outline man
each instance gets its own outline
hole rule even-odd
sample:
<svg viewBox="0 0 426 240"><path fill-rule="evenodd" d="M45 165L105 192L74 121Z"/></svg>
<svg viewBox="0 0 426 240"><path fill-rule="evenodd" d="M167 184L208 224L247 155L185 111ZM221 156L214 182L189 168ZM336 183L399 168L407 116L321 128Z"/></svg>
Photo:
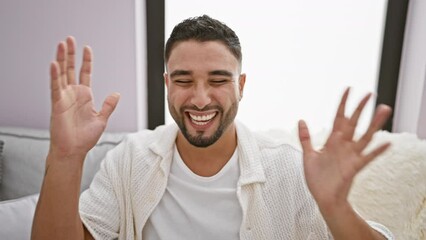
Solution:
<svg viewBox="0 0 426 240"><path fill-rule="evenodd" d="M366 133L357 141L352 140L358 119L369 97L363 99L351 117L344 116L348 89L344 94L338 109L332 132L323 149L317 152L312 147L307 126L302 120L299 124L299 135L303 150L303 155L285 144L251 132L235 119L243 93L246 77L241 71L242 54L238 36L224 24L207 16L202 16L185 20L174 28L165 48L166 73L164 77L167 88L169 110L177 124L129 135L120 145L108 153L90 187L78 200L83 162L87 153L95 144L105 128L107 120L118 103L119 95L113 94L107 97L99 113L94 110L90 86L92 53L89 47L84 48L79 85L75 81L74 65L75 41L70 37L58 46L56 61L51 64L51 89L52 93L51 142L46 162L46 172L34 220L32 239L274 239L384 239L393 237L384 227L375 223L368 224L355 213L347 199L353 178L361 169L390 145L386 144L368 153L363 152L375 132L384 124L391 111L388 106L379 106Z"/></svg>

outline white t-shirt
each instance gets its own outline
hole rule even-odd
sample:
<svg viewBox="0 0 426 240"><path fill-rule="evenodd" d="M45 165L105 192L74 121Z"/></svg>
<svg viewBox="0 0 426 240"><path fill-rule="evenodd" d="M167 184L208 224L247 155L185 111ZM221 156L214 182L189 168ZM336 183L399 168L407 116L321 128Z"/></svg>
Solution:
<svg viewBox="0 0 426 240"><path fill-rule="evenodd" d="M239 239L239 233L242 220L242 210L238 201L236 191L238 179L240 175L238 160L238 154L236 149L231 159L227 163L216 175L209 177L202 177L192 172L184 163L175 147L172 163L166 190L161 200L148 220L143 230L143 239L151 240L164 239L162 240L175 239L183 239L187 240L196 239L211 240L224 239Z"/></svg>

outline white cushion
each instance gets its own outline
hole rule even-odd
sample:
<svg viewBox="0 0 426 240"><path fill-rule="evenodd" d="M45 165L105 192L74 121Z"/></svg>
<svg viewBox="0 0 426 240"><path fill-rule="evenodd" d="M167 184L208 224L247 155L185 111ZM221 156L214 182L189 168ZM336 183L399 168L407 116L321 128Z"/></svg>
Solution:
<svg viewBox="0 0 426 240"><path fill-rule="evenodd" d="M372 144L369 147L377 146L385 142L391 142L391 147L383 154L370 164L357 176L353 185L349 200L364 217L374 221L378 221L388 227L394 234L396 239L425 239L426 227L426 141L418 139L415 135L406 133L398 133L378 132L374 137Z"/></svg>
<svg viewBox="0 0 426 240"><path fill-rule="evenodd" d="M0 202L0 239L26 240L30 239L32 223L36 205L38 198L38 194L33 195L17 199Z"/></svg>
<svg viewBox="0 0 426 240"><path fill-rule="evenodd" d="M371 143L367 148L366 152L386 142L390 142L391 146L388 150L368 165L359 173L355 179L350 193L349 200L356 210L366 219L376 221L388 227L393 233L396 239L426 239L426 140L419 139L416 135L408 133L391 133L384 131L380 131L375 134ZM291 132L287 132L280 130L271 131L266 132L270 135L283 140L285 142L301 150L301 146L298 139L297 130ZM321 148L324 144L330 132L329 130L323 130L311 135L313 146L317 149Z"/></svg>
<svg viewBox="0 0 426 240"><path fill-rule="evenodd" d="M40 191L45 169L45 162L50 142L48 130L42 130L23 128L0 127L0 140L4 141L3 152L3 161L2 165L3 169L2 184L0 188L0 200L8 200L22 197L37 193ZM89 186L93 178L94 174L98 171L101 161L104 157L107 151L116 146L124 137L124 133L104 133L94 148L89 152L85 161L81 187L82 191Z"/></svg>

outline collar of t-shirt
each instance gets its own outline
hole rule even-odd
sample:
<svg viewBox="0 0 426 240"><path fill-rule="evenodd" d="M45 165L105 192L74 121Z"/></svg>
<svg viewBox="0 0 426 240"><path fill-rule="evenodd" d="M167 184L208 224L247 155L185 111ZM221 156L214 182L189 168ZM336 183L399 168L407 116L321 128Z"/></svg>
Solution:
<svg viewBox="0 0 426 240"><path fill-rule="evenodd" d="M230 159L222 169L216 175L209 177L202 177L192 172L183 161L175 147L171 168L165 193L154 211L151 215L143 231L143 238L148 240L155 239L177 239L194 240L239 239L239 231L242 220L242 210L239 204L236 191L238 179L240 174L238 160L238 152L236 150Z"/></svg>

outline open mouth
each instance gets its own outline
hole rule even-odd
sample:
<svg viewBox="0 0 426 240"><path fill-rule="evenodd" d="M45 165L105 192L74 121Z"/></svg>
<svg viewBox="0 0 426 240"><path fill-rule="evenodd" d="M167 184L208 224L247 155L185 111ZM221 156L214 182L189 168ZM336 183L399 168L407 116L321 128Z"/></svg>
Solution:
<svg viewBox="0 0 426 240"><path fill-rule="evenodd" d="M217 112L210 112L212 113L200 114L188 113L190 119L192 123L199 126L203 126L209 123L217 114Z"/></svg>

